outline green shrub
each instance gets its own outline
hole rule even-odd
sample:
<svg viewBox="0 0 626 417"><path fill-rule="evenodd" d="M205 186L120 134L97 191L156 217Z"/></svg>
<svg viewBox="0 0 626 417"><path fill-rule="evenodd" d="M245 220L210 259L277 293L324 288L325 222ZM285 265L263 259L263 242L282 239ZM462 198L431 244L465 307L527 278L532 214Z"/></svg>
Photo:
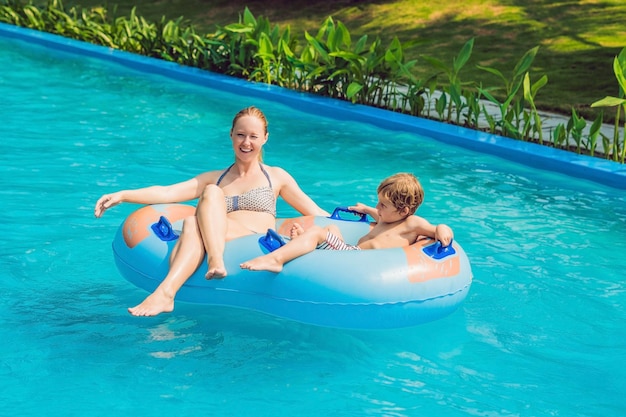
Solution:
<svg viewBox="0 0 626 417"><path fill-rule="evenodd" d="M536 94L549 81L545 75L531 83L530 68L539 48L535 47L526 52L517 63L508 77L494 67L476 66L495 76L501 86L487 86L470 81L461 81L461 71L469 63L474 46L474 39L468 40L450 66L439 60L424 55L423 61L433 67L434 73L423 79L417 79L412 72L417 60L406 61L404 51L417 41L405 43L396 38L386 47L378 37L370 41L366 35L354 41L345 25L328 17L315 35L305 32L302 42L288 27L282 29L262 17L257 18L246 8L235 23L219 28L213 33L201 35L182 17L175 20L148 22L133 9L129 16L110 17L104 8L79 9L74 6L67 11L60 0L49 0L45 7L37 7L31 2L24 4L17 0L0 0L0 21L92 43L246 79L419 116L429 117L522 140L607 158L623 163L626 156L625 136L620 134L620 120L626 112L626 47L614 60L614 70L619 86L619 94L593 103L592 107L616 107L616 120L613 138L601 134L602 112L587 131L587 123L573 110L567 125L558 125L544 141L542 119L535 105ZM499 117L486 109L486 100L499 108ZM599 137L604 151L598 153Z"/></svg>

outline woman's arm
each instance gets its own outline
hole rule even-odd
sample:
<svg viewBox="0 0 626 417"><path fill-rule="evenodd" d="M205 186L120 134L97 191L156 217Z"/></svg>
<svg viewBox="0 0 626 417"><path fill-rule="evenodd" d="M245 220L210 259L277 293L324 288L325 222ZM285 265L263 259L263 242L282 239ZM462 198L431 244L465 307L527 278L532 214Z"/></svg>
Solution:
<svg viewBox="0 0 626 417"><path fill-rule="evenodd" d="M329 216L331 214L318 206L300 187L292 176L283 169L278 167L271 167L273 176L273 177L278 180L273 182L280 186L279 194L287 203L300 213L304 215Z"/></svg>
<svg viewBox="0 0 626 417"><path fill-rule="evenodd" d="M118 191L113 193L103 195L96 203L94 213L96 217L101 217L107 209L124 202L140 204L152 204L173 203L187 201L197 198L208 184L215 181L215 172L208 172L197 176L189 180L165 186L157 185L136 189Z"/></svg>

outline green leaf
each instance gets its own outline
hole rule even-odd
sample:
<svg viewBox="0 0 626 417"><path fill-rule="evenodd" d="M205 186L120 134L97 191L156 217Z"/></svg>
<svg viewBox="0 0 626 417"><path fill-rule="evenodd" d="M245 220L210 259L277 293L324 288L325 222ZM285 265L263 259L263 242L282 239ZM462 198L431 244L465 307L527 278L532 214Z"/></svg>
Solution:
<svg viewBox="0 0 626 417"><path fill-rule="evenodd" d="M457 107L457 108L462 107L462 98L461 100L462 94L460 84L456 83L450 85L448 91L450 95L450 98L452 101Z"/></svg>
<svg viewBox="0 0 626 417"><path fill-rule="evenodd" d="M537 93L539 89L540 89L548 83L548 79L547 75L544 74L537 82L533 84L532 89L533 98Z"/></svg>
<svg viewBox="0 0 626 417"><path fill-rule="evenodd" d="M592 125L590 128L589 135L591 138L595 138L598 134L599 133L602 126L603 118L603 117L602 113L597 116Z"/></svg>
<svg viewBox="0 0 626 417"><path fill-rule="evenodd" d="M368 37L367 35L363 35L357 42L355 45L354 50L355 53L359 54L365 50L367 42Z"/></svg>
<svg viewBox="0 0 626 417"><path fill-rule="evenodd" d="M565 141L566 137L566 132L565 128L563 124L558 124L552 133L552 137L554 145L558 147L559 146Z"/></svg>
<svg viewBox="0 0 626 417"><path fill-rule="evenodd" d="M435 105L437 113L438 113L441 118L444 113L447 106L447 96L444 94L442 94L439 99L436 99L436 103Z"/></svg>
<svg viewBox="0 0 626 417"><path fill-rule="evenodd" d="M512 91L509 92L507 97L503 104L505 108L508 108L509 105L515 97L518 91L522 84L522 83L521 79L517 84Z"/></svg>
<svg viewBox="0 0 626 417"><path fill-rule="evenodd" d="M386 51L386 54L392 54L395 59L396 62L402 62L403 58L403 53L402 46L397 36L394 36L394 37L389 47Z"/></svg>
<svg viewBox="0 0 626 417"><path fill-rule="evenodd" d="M224 29L230 32L235 33L250 33L254 32L254 28L240 24L241 23L233 23L235 24L230 24L224 27Z"/></svg>
<svg viewBox="0 0 626 417"><path fill-rule="evenodd" d="M536 82L530 86L530 77L528 71L525 75L523 83L524 85L524 98L532 104L536 95L539 89L546 85L548 81L548 76L544 75Z"/></svg>
<svg viewBox="0 0 626 417"><path fill-rule="evenodd" d="M516 65L513 72L514 74L514 78L516 78L527 72L531 65L538 51L539 45L527 51L524 55Z"/></svg>
<svg viewBox="0 0 626 417"><path fill-rule="evenodd" d="M614 97L610 96L606 96L606 97L591 104L591 107L610 107L622 105L626 104L626 99L622 98Z"/></svg>
<svg viewBox="0 0 626 417"><path fill-rule="evenodd" d="M335 51L337 52L333 52L329 53L329 56L341 58L347 61L352 61L356 63L362 59L363 58L359 55L349 51Z"/></svg>
<svg viewBox="0 0 626 417"><path fill-rule="evenodd" d="M619 84L621 88L622 94L626 94L626 65L622 65L618 56L614 60L613 69Z"/></svg>
<svg viewBox="0 0 626 417"><path fill-rule="evenodd" d="M274 50L273 45L270 39L267 34L263 33L260 34L259 40L258 53L262 55L268 56L273 56Z"/></svg>
<svg viewBox="0 0 626 417"><path fill-rule="evenodd" d="M257 22L254 16L250 11L246 5L244 12L243 19L243 23L247 25L256 26Z"/></svg>
<svg viewBox="0 0 626 417"><path fill-rule="evenodd" d="M295 57L294 53L290 47L288 42L282 39L281 39L278 44L278 49L280 54L284 55L287 59L290 59Z"/></svg>
<svg viewBox="0 0 626 417"><path fill-rule="evenodd" d="M490 101L495 104L500 105L501 103L488 91L479 87L478 89L481 94Z"/></svg>
<svg viewBox="0 0 626 417"><path fill-rule="evenodd" d="M530 82L530 77L528 72L524 75L523 84L524 98L530 103L534 106L534 97L532 93Z"/></svg>
<svg viewBox="0 0 626 417"><path fill-rule="evenodd" d="M585 119L581 118L573 108L572 110L572 116L570 120L572 123L571 125L573 130L576 132L581 132L587 124Z"/></svg>
<svg viewBox="0 0 626 417"><path fill-rule="evenodd" d="M347 89L346 93L347 97L351 99L363 89L363 85L357 82L352 81L354 82L351 82Z"/></svg>
<svg viewBox="0 0 626 417"><path fill-rule="evenodd" d="M338 40L342 41L337 45L342 45L347 47L350 48L351 44L351 36L346 26L340 21L338 21L337 24L337 36Z"/></svg>
<svg viewBox="0 0 626 417"><path fill-rule="evenodd" d="M483 70L492 74L498 77L504 81L505 81L506 84L506 79L502 72L495 68L490 67L486 67L479 65L475 66L479 69Z"/></svg>
<svg viewBox="0 0 626 417"><path fill-rule="evenodd" d="M453 60L453 64L454 72L458 73L462 67L466 64L470 57L471 56L474 43L474 38L468 40L462 48L458 56Z"/></svg>
<svg viewBox="0 0 626 417"><path fill-rule="evenodd" d="M327 48L320 42L317 38L313 37L305 31L305 37L306 39L309 43L318 53L324 60L325 62L329 62L329 56Z"/></svg>

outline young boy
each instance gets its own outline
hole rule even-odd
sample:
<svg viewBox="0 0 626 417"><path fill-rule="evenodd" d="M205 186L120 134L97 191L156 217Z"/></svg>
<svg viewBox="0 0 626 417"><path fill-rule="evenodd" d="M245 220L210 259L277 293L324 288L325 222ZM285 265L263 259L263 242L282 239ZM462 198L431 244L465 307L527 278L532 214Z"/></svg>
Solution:
<svg viewBox="0 0 626 417"><path fill-rule="evenodd" d="M240 265L242 269L280 272L284 264L316 249L343 250L379 249L408 246L413 243L421 236L428 236L441 242L443 246L449 245L453 238L453 231L445 224L433 225L423 218L413 215L424 199L424 192L422 186L414 175L407 173L398 173L382 181L377 190L378 196L378 203L375 208L359 203L355 206L349 207L350 210L369 215L374 218L375 222L368 233L360 238L356 246L345 243L337 226L331 225L324 227L314 226L305 231L297 224L292 231L292 240L277 250L245 262Z"/></svg>

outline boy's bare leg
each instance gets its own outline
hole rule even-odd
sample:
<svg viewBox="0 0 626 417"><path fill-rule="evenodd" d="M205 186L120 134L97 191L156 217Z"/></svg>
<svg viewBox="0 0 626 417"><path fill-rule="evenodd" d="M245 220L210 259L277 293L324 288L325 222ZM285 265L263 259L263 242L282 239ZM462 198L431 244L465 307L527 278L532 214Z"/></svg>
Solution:
<svg viewBox="0 0 626 417"><path fill-rule="evenodd" d="M304 228L298 223L294 223L290 231L290 238L293 239L301 235L305 232Z"/></svg>
<svg viewBox="0 0 626 417"><path fill-rule="evenodd" d="M281 271L285 263L314 250L322 242L326 239L327 230L319 226L313 226L285 245L274 251L262 256L253 259L240 264L240 268L255 271L259 271L263 270L277 273Z"/></svg>

